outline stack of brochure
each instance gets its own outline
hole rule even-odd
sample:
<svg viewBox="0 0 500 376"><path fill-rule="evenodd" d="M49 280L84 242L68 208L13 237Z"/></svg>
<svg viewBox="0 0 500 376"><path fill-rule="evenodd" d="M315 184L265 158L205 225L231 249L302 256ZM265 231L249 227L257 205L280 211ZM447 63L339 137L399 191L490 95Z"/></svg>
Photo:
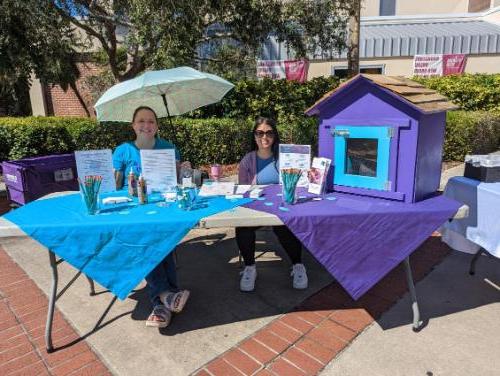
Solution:
<svg viewBox="0 0 500 376"><path fill-rule="evenodd" d="M331 160L326 158L315 157L313 160L311 169L309 171L308 175L309 181L309 185L308 192L315 194L322 194L325 192L326 180Z"/></svg>

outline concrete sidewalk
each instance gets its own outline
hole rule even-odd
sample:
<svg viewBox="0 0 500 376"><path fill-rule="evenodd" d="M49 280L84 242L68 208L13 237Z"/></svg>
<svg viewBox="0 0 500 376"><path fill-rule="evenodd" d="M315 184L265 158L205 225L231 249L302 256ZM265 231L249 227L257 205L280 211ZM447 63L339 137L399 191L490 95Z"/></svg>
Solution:
<svg viewBox="0 0 500 376"><path fill-rule="evenodd" d="M258 375L315 375L340 353L376 319L406 292L405 275L400 265L357 302L352 301L338 284L307 255L305 260L311 279L310 288L304 292L291 289L287 264L272 252L268 252L258 260L259 275L257 289L254 294L243 294L238 291L238 272L237 261L231 231L198 234L195 230L179 248L179 274L182 284L193 291L193 296L184 312L176 317L167 329L160 331L143 326L150 309L144 290L140 288L122 303L101 290L97 296L88 297L89 287L85 278L78 278L56 305L63 315L56 315L57 340L56 345L64 348L51 355L45 354L43 348L43 326L47 300L36 312L36 322L32 319L25 324L31 341L46 364L48 374L87 374L89 367L102 367L101 362L115 375L141 375L151 373L174 375ZM4 239L1 245L13 259L21 266L46 294L51 280L46 250L31 239ZM415 280L419 280L447 255L447 247L433 236L411 257ZM7 302L17 312L16 304L30 304L32 299L38 301L41 297L29 290L19 295L25 284L19 288L0 289ZM411 307L407 301L392 326L400 327L403 332L411 336ZM275 248L272 233L263 232L259 246L263 249ZM75 270L63 263L61 267L61 286L75 275ZM62 321L64 316L76 331L76 335L66 334L69 329ZM85 344L89 344L95 355L90 354ZM28 315L16 319L22 324ZM90 363L82 367L82 357ZM6 369L11 370L12 361L8 361ZM67 337L60 338L61 331Z"/></svg>
<svg viewBox="0 0 500 376"><path fill-rule="evenodd" d="M97 296L89 297L89 287L85 278L79 278L57 303L57 307L76 330L102 358L112 372L119 375L162 374L167 370L169 375L186 375L195 371L211 360L240 342L282 314L291 310L309 296L332 282L333 278L306 253L304 262L311 277L309 289L300 291L292 289L289 266L275 251L281 253L271 230L259 233L258 250L270 251L258 258L258 278L256 292L248 294L239 293L239 265L233 230L221 231L194 230L177 249L179 281L182 287L191 290L192 296L184 312L176 316L168 328L160 330L145 327L145 321L151 310L145 289L141 286L124 301L119 301L110 294L99 289ZM46 294L50 292L51 277L47 251L33 240L25 238L2 239L1 245L16 263L20 265L42 290ZM64 262L59 266L61 288L76 274L76 270Z"/></svg>
<svg viewBox="0 0 500 376"><path fill-rule="evenodd" d="M422 315L427 321L427 325L420 333L414 333L400 323L408 316L408 294L361 335L341 354L330 363L320 375L370 375L374 376L397 375L442 375L467 376L471 375L494 376L500 373L500 261L484 256L478 262L475 276L470 276L467 271L472 256L455 251L443 261L429 276L416 286Z"/></svg>

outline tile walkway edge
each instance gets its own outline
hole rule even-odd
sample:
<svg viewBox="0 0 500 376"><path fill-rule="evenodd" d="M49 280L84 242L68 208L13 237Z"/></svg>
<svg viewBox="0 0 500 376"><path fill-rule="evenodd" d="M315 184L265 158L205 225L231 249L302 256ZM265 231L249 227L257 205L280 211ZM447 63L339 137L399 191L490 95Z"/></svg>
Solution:
<svg viewBox="0 0 500 376"><path fill-rule="evenodd" d="M209 362L193 373L197 376L242 375L316 375L331 361L336 357L361 333L401 298L407 291L406 276L402 265L399 265L358 301L353 301L337 283L331 284L307 299L293 311L282 315L234 347ZM419 281L444 259L449 252L447 246L440 242L440 237L435 232L411 257L412 270L415 282ZM410 321L407 329L411 331Z"/></svg>
<svg viewBox="0 0 500 376"><path fill-rule="evenodd" d="M112 375L99 357L79 335L58 310L57 306L54 314L53 333L53 340L55 348L75 342L74 344L50 354L46 352L44 335L48 301L47 297L28 276L19 265L15 263L5 251L0 246L0 375L52 375L56 376L69 375L90 375L97 376Z"/></svg>

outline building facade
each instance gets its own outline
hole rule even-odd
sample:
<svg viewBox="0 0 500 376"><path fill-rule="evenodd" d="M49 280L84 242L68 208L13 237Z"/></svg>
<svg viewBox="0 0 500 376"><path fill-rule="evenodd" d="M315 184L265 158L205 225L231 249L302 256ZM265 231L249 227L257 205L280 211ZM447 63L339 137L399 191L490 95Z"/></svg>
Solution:
<svg viewBox="0 0 500 376"><path fill-rule="evenodd" d="M466 73L500 73L500 0L443 0L439 1L425 0L418 1L404 0L365 0L363 3L360 30L360 68L362 73L377 73L392 75L413 76L413 59L415 55L430 54L467 54ZM315 54L308 56L310 62L308 78L332 75L345 76L347 69L346 51L319 51ZM264 46L263 60L284 60L293 59L293 52L288 50L285 44L271 38Z"/></svg>

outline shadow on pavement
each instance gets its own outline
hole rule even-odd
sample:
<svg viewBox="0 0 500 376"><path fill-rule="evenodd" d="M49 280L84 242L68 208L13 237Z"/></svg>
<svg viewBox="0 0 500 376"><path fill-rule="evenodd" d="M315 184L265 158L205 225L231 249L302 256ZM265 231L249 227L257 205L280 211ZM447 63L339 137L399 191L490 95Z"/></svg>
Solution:
<svg viewBox="0 0 500 376"><path fill-rule="evenodd" d="M166 335L174 335L185 332L284 313L289 311L309 296L334 281L325 269L313 259L307 251L303 252L303 261L309 274L309 287L305 290L293 290L290 274L290 264L271 231L261 230L257 236L256 261L258 274L255 291L250 293L239 292L240 266L236 244L233 238L226 238L226 234L222 232L193 238L177 246L177 271L180 287L191 291L190 299L183 312L175 315L170 326L160 332ZM128 297L137 301L131 316L135 320L146 320L151 310L149 298L145 288Z"/></svg>

